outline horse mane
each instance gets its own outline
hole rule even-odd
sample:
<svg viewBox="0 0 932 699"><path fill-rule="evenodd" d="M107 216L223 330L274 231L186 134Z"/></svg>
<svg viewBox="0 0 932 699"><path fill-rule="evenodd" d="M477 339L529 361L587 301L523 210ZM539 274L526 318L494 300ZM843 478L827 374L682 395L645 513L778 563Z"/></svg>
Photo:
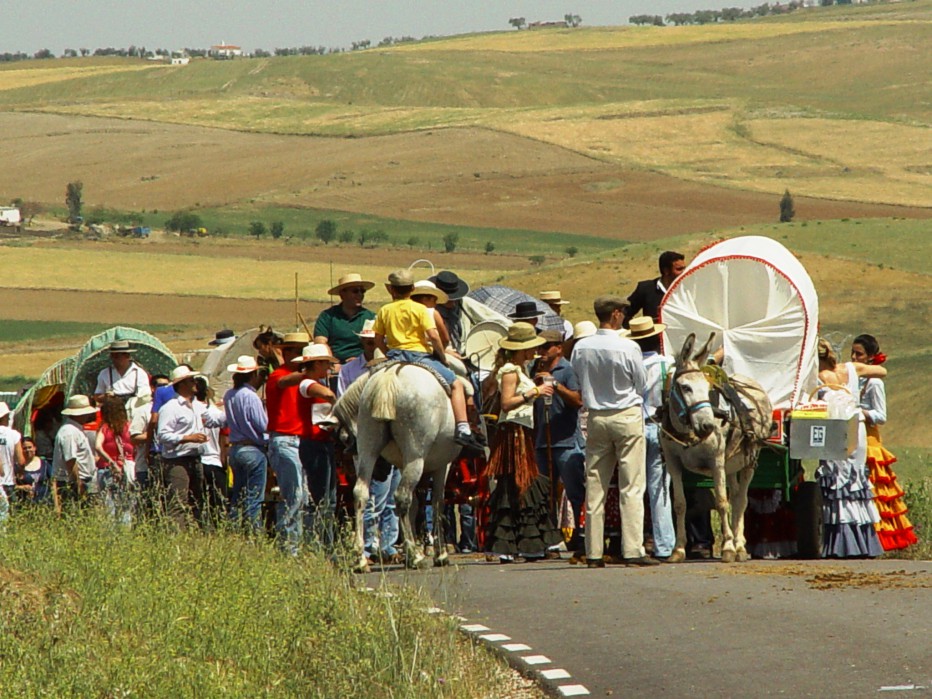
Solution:
<svg viewBox="0 0 932 699"><path fill-rule="evenodd" d="M356 428L356 419L358 414L362 392L371 375L368 371L353 381L350 385L333 406L333 413L339 420L341 424L355 434Z"/></svg>

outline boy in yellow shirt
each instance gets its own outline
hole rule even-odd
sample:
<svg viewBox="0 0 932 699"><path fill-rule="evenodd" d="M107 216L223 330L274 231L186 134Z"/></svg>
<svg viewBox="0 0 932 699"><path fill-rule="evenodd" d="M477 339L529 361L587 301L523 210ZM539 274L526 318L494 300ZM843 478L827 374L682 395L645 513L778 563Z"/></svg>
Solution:
<svg viewBox="0 0 932 699"><path fill-rule="evenodd" d="M446 357L431 309L410 299L414 286L413 276L410 271L401 269L391 273L386 287L393 300L378 311L373 328L377 345L387 358L428 365L437 371L451 387L451 401L456 425L455 436L456 443L480 453L484 449L473 435L468 422L464 388L447 365Z"/></svg>

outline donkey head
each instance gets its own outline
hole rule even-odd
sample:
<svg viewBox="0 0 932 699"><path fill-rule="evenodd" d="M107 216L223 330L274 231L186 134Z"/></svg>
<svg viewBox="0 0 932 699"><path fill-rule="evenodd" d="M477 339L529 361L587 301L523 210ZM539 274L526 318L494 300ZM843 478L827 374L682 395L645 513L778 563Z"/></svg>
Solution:
<svg viewBox="0 0 932 699"><path fill-rule="evenodd" d="M691 426L692 430L701 438L705 438L714 430L716 425L709 397L709 384L701 369L706 360L715 336L714 331L703 347L693 355L695 335L691 333L687 337L677 359L677 368L673 377L670 393L670 410L681 424Z"/></svg>

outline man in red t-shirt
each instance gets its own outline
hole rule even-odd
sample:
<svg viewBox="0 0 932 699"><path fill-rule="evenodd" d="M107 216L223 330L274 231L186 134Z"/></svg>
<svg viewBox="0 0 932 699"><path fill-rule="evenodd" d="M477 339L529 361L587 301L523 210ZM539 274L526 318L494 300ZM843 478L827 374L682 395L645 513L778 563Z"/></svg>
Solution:
<svg viewBox="0 0 932 699"><path fill-rule="evenodd" d="M296 332L285 334L281 344L275 347L276 354L280 354L278 368L270 375L266 384L266 403L268 415L269 445L269 461L277 480L281 498L277 505L276 527L281 546L292 555L296 555L303 536L303 519L308 497L306 476L301 463L299 450L301 438L306 429L302 414L309 411L300 394L297 383L282 383L282 379L294 373L291 361L301 354L303 348L311 343L308 333Z"/></svg>

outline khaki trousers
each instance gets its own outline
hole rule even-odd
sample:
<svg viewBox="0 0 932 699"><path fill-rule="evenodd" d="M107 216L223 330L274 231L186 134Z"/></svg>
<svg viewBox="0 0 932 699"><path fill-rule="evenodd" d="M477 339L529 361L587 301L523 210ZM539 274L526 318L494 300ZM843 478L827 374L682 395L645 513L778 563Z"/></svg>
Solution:
<svg viewBox="0 0 932 699"><path fill-rule="evenodd" d="M590 411L588 417L588 434L586 448L586 515L585 534L586 554L588 559L601 559L604 551L604 529L606 496L616 465L619 473L618 483L622 528L622 549L624 558L637 558L646 554L643 546L644 496L646 487L645 448L642 409L639 405L621 410Z"/></svg>

